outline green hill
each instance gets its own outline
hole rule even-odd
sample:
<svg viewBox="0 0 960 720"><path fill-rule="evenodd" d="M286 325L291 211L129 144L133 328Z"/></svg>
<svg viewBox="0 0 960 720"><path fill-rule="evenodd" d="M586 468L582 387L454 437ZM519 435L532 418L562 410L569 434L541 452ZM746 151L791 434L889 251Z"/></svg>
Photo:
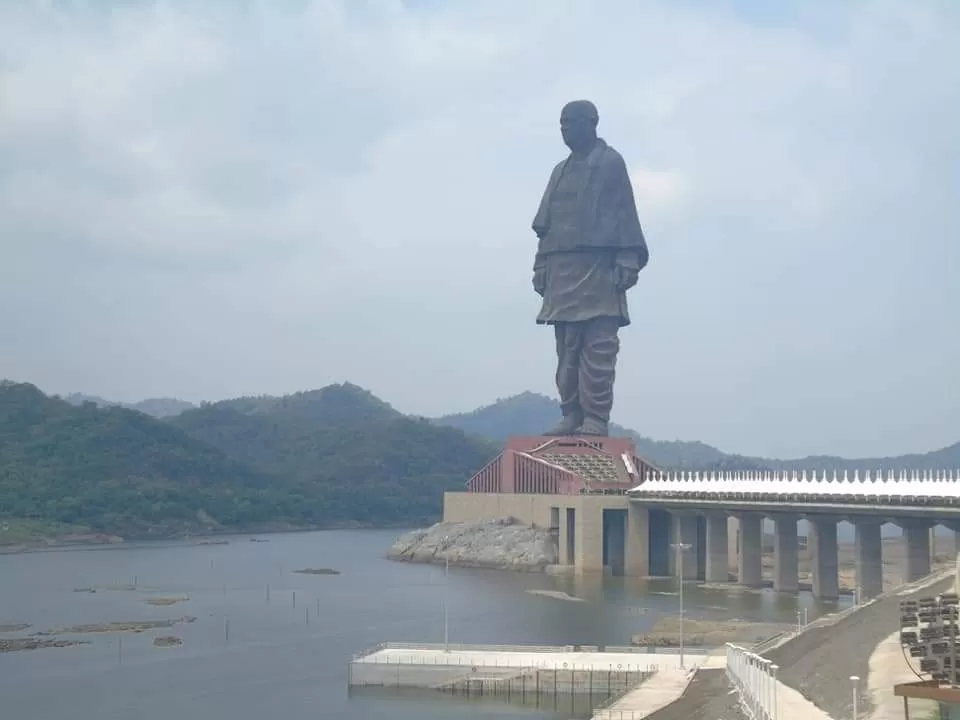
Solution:
<svg viewBox="0 0 960 720"><path fill-rule="evenodd" d="M851 459L822 456L812 456L798 459L784 460L751 457L727 453L699 441L655 441L641 435L633 430L611 423L611 435L633 438L640 454L659 467L698 470L738 470L791 469L822 470L882 469L887 470L914 469L940 469L960 467L960 443L928 453L892 457ZM524 392L469 412L444 416L433 420L438 424L457 428L501 443L507 437L514 435L538 435L558 422L560 415L559 405L555 400L539 394Z"/></svg>
<svg viewBox="0 0 960 720"><path fill-rule="evenodd" d="M439 517L443 490L458 488L497 451L490 443L426 421L407 418L359 387L345 385L279 398L244 398L206 405L164 421L118 406L100 407L91 401L77 405L44 394L30 384L0 383L0 517L59 523L128 536L160 536L215 529L420 524Z"/></svg>
<svg viewBox="0 0 960 720"><path fill-rule="evenodd" d="M227 458L223 453L191 438L174 427L143 414L120 407L99 408L94 402L76 406L57 398L47 397L31 384L0 383L0 516L27 518L85 526L98 531L135 535L165 534L207 528L215 524L242 525L272 519L285 510L268 505L279 501L272 491L276 477Z"/></svg>
<svg viewBox="0 0 960 720"><path fill-rule="evenodd" d="M443 490L460 489L471 475L495 455L498 449L492 443L428 421L405 416L360 387L344 384L282 397L243 398L207 404L167 420L170 424L241 462L266 471L276 471L301 487L324 495L326 517L376 524L424 523L435 519L440 515Z"/></svg>

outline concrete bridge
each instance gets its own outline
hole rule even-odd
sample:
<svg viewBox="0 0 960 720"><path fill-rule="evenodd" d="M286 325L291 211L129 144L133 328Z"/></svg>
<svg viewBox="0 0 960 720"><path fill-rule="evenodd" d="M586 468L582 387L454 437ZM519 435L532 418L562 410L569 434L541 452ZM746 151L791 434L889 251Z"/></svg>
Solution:
<svg viewBox="0 0 960 720"><path fill-rule="evenodd" d="M960 470L937 471L828 473L806 472L647 473L640 484L626 491L635 515L639 511L648 528L648 569L666 565L676 575L675 544L687 547L682 564L684 578L727 583L730 551L736 552L739 583L748 586L762 585L763 519L774 521L774 589L791 593L798 589L798 519L809 520L814 594L822 598L836 597L839 591L837 523L844 520L854 524L857 588L864 599L881 593L883 584L881 526L888 522L903 528L906 553L903 581L910 582L929 574L931 567L931 529L942 524L956 533L960 530ZM731 529L737 536L731 543ZM661 514L670 514L666 523Z"/></svg>
<svg viewBox="0 0 960 720"><path fill-rule="evenodd" d="M684 578L715 583L728 582L731 568L739 582L750 587L762 585L764 523L773 527L774 588L793 593L799 588L798 556L803 536L812 554L813 591L822 599L839 595L838 522L847 521L855 527L857 588L865 599L881 592L883 581L882 524L893 523L902 528L906 553L899 579L908 582L927 575L931 566L931 529L942 524L954 532L960 531L960 470L821 472L662 472L639 456L628 438L515 437L508 440L502 453L467 481L465 492L447 492L444 497L444 519L452 523L510 516L528 524L551 529L556 536L559 562L575 573L610 571L631 576L676 576L681 564ZM684 547L682 564L677 562L677 545ZM809 531L801 536L798 524L803 519Z"/></svg>

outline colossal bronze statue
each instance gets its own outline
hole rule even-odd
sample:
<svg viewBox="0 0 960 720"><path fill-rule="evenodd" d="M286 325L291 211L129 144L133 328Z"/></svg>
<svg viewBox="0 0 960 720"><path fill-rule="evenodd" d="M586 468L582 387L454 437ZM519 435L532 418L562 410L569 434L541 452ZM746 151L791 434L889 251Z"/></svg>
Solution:
<svg viewBox="0 0 960 720"><path fill-rule="evenodd" d="M560 124L563 141L571 151L553 170L532 226L539 240L534 266L533 288L544 299L536 323L554 325L558 363L556 378L563 419L548 435L606 435L612 406L616 359L619 349L618 329L630 323L625 292L635 285L649 258L626 165L621 155L597 136L598 112L592 102L582 100L568 103L561 112Z"/></svg>

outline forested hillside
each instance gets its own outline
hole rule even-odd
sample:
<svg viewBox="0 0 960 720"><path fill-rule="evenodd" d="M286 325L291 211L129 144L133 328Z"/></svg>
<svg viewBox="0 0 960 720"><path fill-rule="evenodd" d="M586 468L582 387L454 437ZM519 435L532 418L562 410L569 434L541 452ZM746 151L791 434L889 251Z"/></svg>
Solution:
<svg viewBox="0 0 960 720"><path fill-rule="evenodd" d="M277 477L232 460L216 449L195 440L174 427L133 410L117 407L100 408L91 402L77 406L46 396L30 384L0 383L0 516L31 518L87 526L95 530L137 535L201 529L219 524L242 525L282 517L291 511L282 492L276 492Z"/></svg>
<svg viewBox="0 0 960 720"><path fill-rule="evenodd" d="M73 524L99 531L131 536L167 535L213 529L406 524L426 523L439 517L443 489L458 488L496 452L492 445L456 430L405 417L358 387L336 386L283 398L240 399L189 410L167 422L126 408L85 403L77 405L44 394L30 384L0 383L0 517L17 517Z"/></svg>
<svg viewBox="0 0 960 720"><path fill-rule="evenodd" d="M330 516L379 523L427 522L439 516L443 490L460 489L469 477L495 455L498 449L491 443L451 428L439 427L428 421L405 416L360 387L344 384L283 397L244 398L209 404L168 419L169 423L229 456L259 469L274 471L324 495Z"/></svg>
<svg viewBox="0 0 960 720"><path fill-rule="evenodd" d="M281 397L248 397L207 404L161 420L123 406L48 397L32 385L0 380L0 517L68 524L128 536L159 536L206 530L425 524L440 517L443 490L461 489L468 478L497 454L503 440L510 435L537 435L557 420L556 402L529 392L471 412L432 420L407 417L357 385L343 384ZM922 455L856 460L820 456L788 461L733 456L698 442L656 442L614 425L612 433L634 437L641 454L664 468L718 469L795 468L818 469L938 469L960 467L960 444Z"/></svg>

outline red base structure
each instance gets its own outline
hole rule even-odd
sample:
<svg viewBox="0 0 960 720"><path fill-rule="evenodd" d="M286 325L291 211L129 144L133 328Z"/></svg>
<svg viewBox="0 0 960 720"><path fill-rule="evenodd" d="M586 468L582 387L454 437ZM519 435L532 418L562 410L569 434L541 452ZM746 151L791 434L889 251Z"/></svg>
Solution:
<svg viewBox="0 0 960 720"><path fill-rule="evenodd" d="M468 492L487 493L562 494L569 495L609 491L621 491L637 486L647 472L657 468L637 455L633 440L621 437L563 437L540 436L508 438L504 451L467 482Z"/></svg>

